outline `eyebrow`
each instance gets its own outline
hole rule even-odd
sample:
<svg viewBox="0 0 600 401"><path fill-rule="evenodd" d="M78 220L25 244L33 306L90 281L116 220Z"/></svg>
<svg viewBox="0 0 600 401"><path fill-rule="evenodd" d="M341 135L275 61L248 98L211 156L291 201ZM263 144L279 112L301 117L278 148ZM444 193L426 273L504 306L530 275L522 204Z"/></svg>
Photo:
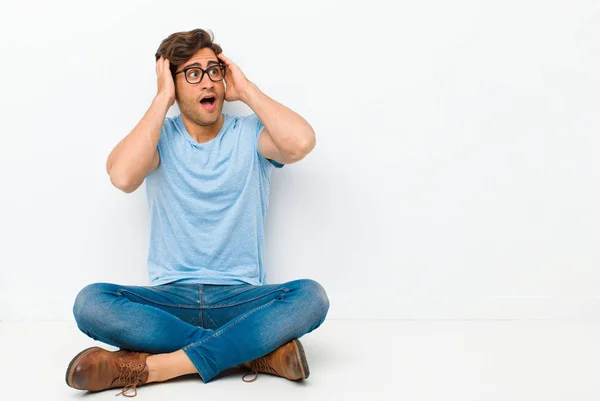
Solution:
<svg viewBox="0 0 600 401"><path fill-rule="evenodd" d="M198 67L203 68L201 64L198 62L194 62L182 68L182 70L189 67ZM207 67L208 67L212 65L217 65L221 64L217 61L213 60L209 60L207 63Z"/></svg>

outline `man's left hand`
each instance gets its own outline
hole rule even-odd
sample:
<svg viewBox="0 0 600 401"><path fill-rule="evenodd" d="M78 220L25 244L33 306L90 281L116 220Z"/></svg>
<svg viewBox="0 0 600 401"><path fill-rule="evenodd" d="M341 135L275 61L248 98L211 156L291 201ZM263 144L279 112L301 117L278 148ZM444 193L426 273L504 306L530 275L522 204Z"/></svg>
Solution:
<svg viewBox="0 0 600 401"><path fill-rule="evenodd" d="M225 74L226 89L225 100L229 102L240 100L244 101L244 96L245 94L252 84L246 77L239 67L228 58L222 54L216 55L226 66L226 76Z"/></svg>

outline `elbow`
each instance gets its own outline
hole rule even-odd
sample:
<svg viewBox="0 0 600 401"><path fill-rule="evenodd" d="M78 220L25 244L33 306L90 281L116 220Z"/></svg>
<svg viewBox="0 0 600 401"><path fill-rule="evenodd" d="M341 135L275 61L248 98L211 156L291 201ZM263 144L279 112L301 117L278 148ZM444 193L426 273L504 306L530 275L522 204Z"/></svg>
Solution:
<svg viewBox="0 0 600 401"><path fill-rule="evenodd" d="M141 182L135 182L133 178L130 175L123 171L122 172L123 168L119 169L119 165L112 158L112 152L106 163L106 170L110 178L112 185L118 189L126 193L131 193L135 191L141 184Z"/></svg>
<svg viewBox="0 0 600 401"><path fill-rule="evenodd" d="M111 184L118 189L126 193L131 193L135 191L140 185L140 184L132 182L132 180L122 174L117 174L114 172L109 173Z"/></svg>
<svg viewBox="0 0 600 401"><path fill-rule="evenodd" d="M316 138L315 134L313 130L311 130L310 134L307 136L307 140L305 141L303 149L305 153L305 155L311 152L315 148L316 144Z"/></svg>
<svg viewBox="0 0 600 401"><path fill-rule="evenodd" d="M316 140L315 136L314 131L311 130L311 132L303 137L304 139L299 142L294 148L294 149L286 154L286 158L292 162L296 162L301 160L307 156L313 150L316 145Z"/></svg>

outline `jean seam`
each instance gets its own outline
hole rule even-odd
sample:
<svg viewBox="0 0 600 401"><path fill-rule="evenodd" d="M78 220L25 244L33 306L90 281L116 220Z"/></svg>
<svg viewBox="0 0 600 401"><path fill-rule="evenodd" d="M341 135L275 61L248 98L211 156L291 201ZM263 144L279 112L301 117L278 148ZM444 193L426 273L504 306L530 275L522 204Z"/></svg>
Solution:
<svg viewBox="0 0 600 401"><path fill-rule="evenodd" d="M290 291L290 290L284 287L274 289L274 290L265 294L246 300L239 302L229 304L221 305L203 306L200 301L198 305L173 304L169 304L153 300L148 298L125 289L119 290L119 294L126 292L154 304L159 305L170 307L174 307L190 309L208 309L223 308L240 305L257 300L264 297L272 294L278 291L283 291L286 293Z"/></svg>
<svg viewBox="0 0 600 401"><path fill-rule="evenodd" d="M230 329L249 316L269 306L274 303L277 299L281 299L285 293L280 298L276 298L272 300L267 303L247 312L229 324L225 327L215 332L210 336L203 340L199 342L193 343L183 348L183 351L193 347L203 344L212 339L224 333Z"/></svg>
<svg viewBox="0 0 600 401"><path fill-rule="evenodd" d="M145 297L130 291L123 289L119 290L120 295L125 292L129 293L135 296L155 304L170 307L177 307L181 308L196 309L201 307L199 306L194 305L174 304L169 304L161 302L156 301Z"/></svg>
<svg viewBox="0 0 600 401"><path fill-rule="evenodd" d="M148 287L142 287L144 288L148 288L150 289L154 292L158 292L164 294L172 295L173 293L170 288L170 284L165 284L161 285ZM193 302L195 302L198 300L194 297L179 294L176 295L184 298ZM122 289L127 290L127 287Z"/></svg>
<svg viewBox="0 0 600 401"><path fill-rule="evenodd" d="M203 309L208 309L223 308L240 305L250 302L251 302L264 297L272 294L279 291L283 291L285 293L289 292L290 290L284 287L282 287L273 290L269 292L256 297L239 302L231 303L232 304L219 305L204 306Z"/></svg>
<svg viewBox="0 0 600 401"><path fill-rule="evenodd" d="M199 304L200 308L199 312L200 318L200 325L201 327L205 327L204 324L204 319L203 314L204 316L202 304L203 298L202 300L203 292L203 286L201 283L199 286Z"/></svg>
<svg viewBox="0 0 600 401"><path fill-rule="evenodd" d="M212 321L212 325L216 328L217 326L216 322L212 319L208 313L209 312L205 312L205 316L210 320L211 323Z"/></svg>

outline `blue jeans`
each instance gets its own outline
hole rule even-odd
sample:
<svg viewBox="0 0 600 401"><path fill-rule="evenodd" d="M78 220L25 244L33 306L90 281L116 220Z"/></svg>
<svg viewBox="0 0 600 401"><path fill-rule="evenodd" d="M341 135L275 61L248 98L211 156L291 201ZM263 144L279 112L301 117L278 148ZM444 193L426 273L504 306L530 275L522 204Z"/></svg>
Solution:
<svg viewBox="0 0 600 401"><path fill-rule="evenodd" d="M281 284L257 286L248 284L232 285L185 284L171 283L155 286L128 286L106 283L96 283L85 286L77 295L73 308L75 319L80 330L92 338L123 349L154 354L173 352L182 349L190 359L205 383L227 368L237 366L265 355L290 341L314 330L324 322L329 306L327 294L321 285L314 280L302 279Z"/></svg>

